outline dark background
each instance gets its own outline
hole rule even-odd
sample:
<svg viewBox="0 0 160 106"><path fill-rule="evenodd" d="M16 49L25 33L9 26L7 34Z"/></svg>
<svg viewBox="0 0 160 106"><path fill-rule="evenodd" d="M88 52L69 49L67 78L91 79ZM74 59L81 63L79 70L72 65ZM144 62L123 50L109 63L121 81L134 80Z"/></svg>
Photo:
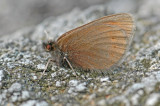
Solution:
<svg viewBox="0 0 160 106"><path fill-rule="evenodd" d="M83 10L93 5L103 4L112 0L0 0L0 36L5 36L3 35L11 33L19 29L26 27L32 26L37 24L44 20L46 18L50 16L58 16L58 15L66 13L77 7Z"/></svg>

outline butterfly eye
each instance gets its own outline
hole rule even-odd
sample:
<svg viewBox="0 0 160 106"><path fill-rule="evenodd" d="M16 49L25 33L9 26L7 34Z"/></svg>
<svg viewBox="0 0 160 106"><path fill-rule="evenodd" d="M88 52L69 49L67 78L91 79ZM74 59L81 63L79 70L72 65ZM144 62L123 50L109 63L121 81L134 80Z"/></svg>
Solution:
<svg viewBox="0 0 160 106"><path fill-rule="evenodd" d="M49 51L51 50L51 45L47 44L49 45L46 45L46 49Z"/></svg>

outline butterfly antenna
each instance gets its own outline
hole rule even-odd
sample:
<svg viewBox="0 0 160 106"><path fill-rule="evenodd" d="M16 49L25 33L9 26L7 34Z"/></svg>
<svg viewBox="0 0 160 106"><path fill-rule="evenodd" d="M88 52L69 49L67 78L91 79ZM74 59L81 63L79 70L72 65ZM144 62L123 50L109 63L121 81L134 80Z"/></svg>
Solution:
<svg viewBox="0 0 160 106"><path fill-rule="evenodd" d="M49 34L45 29L44 32L47 38L48 41L49 39L49 41L53 39L49 36Z"/></svg>
<svg viewBox="0 0 160 106"><path fill-rule="evenodd" d="M44 32L47 38L49 37L49 35L47 31L45 29Z"/></svg>

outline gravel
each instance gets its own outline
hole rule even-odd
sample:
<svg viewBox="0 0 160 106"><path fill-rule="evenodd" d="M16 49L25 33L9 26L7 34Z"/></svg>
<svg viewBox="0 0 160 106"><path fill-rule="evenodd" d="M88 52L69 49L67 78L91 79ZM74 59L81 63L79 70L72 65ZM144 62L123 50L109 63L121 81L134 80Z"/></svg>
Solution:
<svg viewBox="0 0 160 106"><path fill-rule="evenodd" d="M110 106L123 105L129 106L134 105L145 105L147 106L160 104L160 56L160 20L158 10L160 9L158 0L142 0L139 2L125 2L127 6L126 9L122 6L106 9L111 2L112 6L116 1L111 1L106 5L99 5L90 7L83 11L77 8L70 12L57 17L50 17L46 19L38 25L32 28L21 29L14 33L4 37L0 41L0 105L7 105L14 106L18 105L23 106L32 106L34 105L39 106L62 105L73 105L77 106L82 105L106 105ZM97 18L113 13L124 12L119 10L126 10L134 3L134 7L130 12L135 17L137 29L130 49L127 54L128 54L123 63L117 68L119 70L112 70L111 72L104 76L88 72L84 72L81 70L75 70L79 77L75 77L73 70L56 67L54 63L49 64L48 68L42 78L40 78L41 75L49 58L51 58L50 54L46 52L42 49L41 43L49 38L52 39L56 39L63 33ZM49 34L47 38L44 33L45 29Z"/></svg>

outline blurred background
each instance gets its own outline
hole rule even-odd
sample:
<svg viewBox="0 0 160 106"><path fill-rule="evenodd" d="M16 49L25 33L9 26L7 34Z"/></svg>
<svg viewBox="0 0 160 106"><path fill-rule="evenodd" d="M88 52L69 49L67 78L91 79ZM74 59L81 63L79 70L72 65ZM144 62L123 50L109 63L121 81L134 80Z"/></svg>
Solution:
<svg viewBox="0 0 160 106"><path fill-rule="evenodd" d="M0 0L0 36L13 32L24 27L35 25L39 23L44 19L50 16L56 16L61 14L66 13L72 10L73 8L78 7L81 9L83 9L87 8L92 5L101 4L102 4L109 0Z"/></svg>
<svg viewBox="0 0 160 106"><path fill-rule="evenodd" d="M26 27L33 26L39 23L49 16L56 16L69 12L73 9L77 7L83 10L93 5L104 4L109 4L111 8L113 8L115 7L108 3L112 1L113 3L120 4L121 6L121 7L125 8L128 6L132 6L130 5L121 5L122 4L126 3L128 1L132 1L136 2L133 0L0 0L0 36L4 36L5 35L13 32L19 29ZM132 2L133 7L135 8L137 7L133 5L133 3ZM116 5L115 6L116 8Z"/></svg>

